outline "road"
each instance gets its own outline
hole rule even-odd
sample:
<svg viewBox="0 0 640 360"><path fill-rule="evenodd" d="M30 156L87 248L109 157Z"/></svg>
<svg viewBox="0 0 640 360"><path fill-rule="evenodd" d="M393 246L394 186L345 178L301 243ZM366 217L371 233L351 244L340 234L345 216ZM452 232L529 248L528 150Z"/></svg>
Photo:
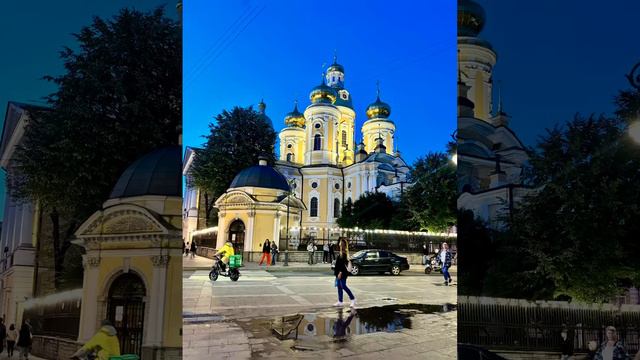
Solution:
<svg viewBox="0 0 640 360"><path fill-rule="evenodd" d="M401 355L404 359L445 359L455 357L456 329L456 312L412 313L410 326L394 332L377 332L365 327L363 316L372 312L366 309L396 304L428 304L439 305L456 302L455 277L453 286L444 286L441 276L412 272L403 272L400 276L382 275L349 276L348 284L357 299L353 334L339 344L332 338L330 329L340 316L348 318L351 313L348 309L337 309L332 306L337 300L334 278L327 264L327 270L306 271L302 268L269 272L262 269L241 270L241 279L235 283L221 276L215 283L208 280L208 270L185 269L183 279L183 305L185 321L183 330L184 358L191 359L310 358L327 358L344 357L358 359L396 358ZM271 326L273 320L283 316L301 314L306 319L313 319L313 326L306 328L300 325L301 335L297 340L278 340L272 335ZM306 336L311 328L316 329L313 336Z"/></svg>

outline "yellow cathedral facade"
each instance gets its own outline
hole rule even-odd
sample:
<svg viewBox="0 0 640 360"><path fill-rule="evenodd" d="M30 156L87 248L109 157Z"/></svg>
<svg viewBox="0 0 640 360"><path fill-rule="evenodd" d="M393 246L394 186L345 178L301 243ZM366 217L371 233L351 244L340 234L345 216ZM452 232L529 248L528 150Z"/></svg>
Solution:
<svg viewBox="0 0 640 360"><path fill-rule="evenodd" d="M366 119L361 126L362 141L356 145L356 111L353 106L351 94L345 87L345 70L335 59L323 75L321 83L312 89L309 96L310 104L300 113L297 102L293 110L284 117L285 126L279 133L279 157L273 167L263 161L238 173L227 192L215 202L219 212L219 219L216 248L220 248L229 239L240 249L251 252L261 251L261 245L266 239L279 241L281 249L289 239L288 248L294 248L310 239L337 239L339 232L337 221L342 207L347 201L354 202L367 192L383 192L393 199L397 199L405 188L410 185L408 177L410 169L398 151L394 151L396 126L391 117L391 107L380 99L379 90L376 100L365 109ZM262 101L258 107L263 114L266 106Z"/></svg>

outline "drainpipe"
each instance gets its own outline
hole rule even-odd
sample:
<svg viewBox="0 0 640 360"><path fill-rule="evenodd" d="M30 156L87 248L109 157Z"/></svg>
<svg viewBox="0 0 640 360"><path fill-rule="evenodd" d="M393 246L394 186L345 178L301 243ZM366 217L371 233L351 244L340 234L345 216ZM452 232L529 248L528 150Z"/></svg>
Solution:
<svg viewBox="0 0 640 360"><path fill-rule="evenodd" d="M305 202L304 201L304 175L302 172L300 167L298 168L297 168L299 173L301 177L301 199L300 199L305 206L306 206ZM300 231L299 235L300 239L299 240L301 239L302 223L302 213L301 213L299 219L299 225ZM302 212L303 210L300 211Z"/></svg>

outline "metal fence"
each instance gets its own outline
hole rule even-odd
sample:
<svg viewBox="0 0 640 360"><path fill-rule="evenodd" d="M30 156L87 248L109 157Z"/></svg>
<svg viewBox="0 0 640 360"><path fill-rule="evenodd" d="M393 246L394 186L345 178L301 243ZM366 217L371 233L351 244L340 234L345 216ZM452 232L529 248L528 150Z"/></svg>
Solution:
<svg viewBox="0 0 640 360"><path fill-rule="evenodd" d="M78 299L74 300L60 301L52 304L40 305L25 309L22 319L29 320L32 328L33 335L52 336L75 340L78 336L80 319L81 301Z"/></svg>
<svg viewBox="0 0 640 360"><path fill-rule="evenodd" d="M618 307L605 305L599 308L588 306L568 306L559 302L540 302L529 305L518 304L480 303L472 303L458 302L458 342L469 343L492 349L523 351L559 351L562 341L561 332L565 328L576 352L587 352L589 341L595 341L598 345L606 340L605 329L608 325L616 327L619 338L630 353L636 353L639 348L640 326L640 306Z"/></svg>

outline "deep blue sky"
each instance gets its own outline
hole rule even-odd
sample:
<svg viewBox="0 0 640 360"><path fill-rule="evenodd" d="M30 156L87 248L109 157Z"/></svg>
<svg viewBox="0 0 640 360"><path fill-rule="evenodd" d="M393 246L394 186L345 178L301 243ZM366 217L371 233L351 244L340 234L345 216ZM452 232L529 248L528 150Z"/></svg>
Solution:
<svg viewBox="0 0 640 360"><path fill-rule="evenodd" d="M175 7L176 0L120 0L98 1L74 0L56 1L44 0L34 1L4 1L0 15L0 43L3 49L0 58L0 126L5 120L7 101L13 101L41 104L42 98L56 90L53 85L41 79L44 75L60 75L63 70L62 62L59 57L59 52L64 46L75 47L75 40L72 34L78 32L84 26L91 24L94 15L109 19L122 8L131 7L141 10L150 10L166 3L166 15L172 18L177 18ZM4 172L0 170L0 222L4 211L5 181Z"/></svg>
<svg viewBox="0 0 640 360"><path fill-rule="evenodd" d="M392 111L391 119L396 123L398 147L409 164L430 151L443 151L456 126L456 3L451 0L390 3L386 1L349 1L324 3L304 1L227 1L191 0L184 6L184 145L200 146L205 140L201 137L209 132L208 125L215 115L236 105L243 106L256 105L262 97L267 105L267 113L277 131L283 128L285 114L292 111L295 98L299 101L301 112L309 103L309 91L320 82L323 63L331 64L336 49L339 63L345 66L345 86L353 96L358 133L366 118L365 109L376 98L376 81L380 80L382 100L390 104Z"/></svg>
<svg viewBox="0 0 640 360"><path fill-rule="evenodd" d="M529 2L497 0L477 0L484 6L487 16L487 22L481 37L491 42L498 55L493 80L502 82L502 91L505 111L512 116L511 125L526 145L534 145L539 135L545 134L544 129L571 120L576 112L586 115L593 114L610 114L614 111L613 98L619 90L629 88L628 82L624 76L640 58L638 23L637 17L640 12L640 1L612 0L606 2L569 0L560 1L550 0Z"/></svg>

